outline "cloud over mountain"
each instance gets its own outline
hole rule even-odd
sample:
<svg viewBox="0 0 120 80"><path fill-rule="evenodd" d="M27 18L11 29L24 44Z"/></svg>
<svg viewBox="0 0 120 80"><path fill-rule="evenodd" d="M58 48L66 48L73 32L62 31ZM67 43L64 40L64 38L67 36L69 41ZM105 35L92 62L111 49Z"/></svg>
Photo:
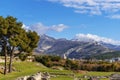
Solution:
<svg viewBox="0 0 120 80"><path fill-rule="evenodd" d="M24 24L23 23L23 28L27 30L30 30L35 31L39 34L45 34L47 32L52 31L61 32L65 29L69 27L63 24L54 25L50 26L46 26L41 23L37 23L29 26L28 26Z"/></svg>
<svg viewBox="0 0 120 80"><path fill-rule="evenodd" d="M47 1L53 2L57 2L63 5L63 6L75 9L74 11L77 13L85 14L94 15L102 15L103 14L108 15L112 14L111 15L115 14L114 15L118 13L119 13L120 9L120 0L49 0ZM117 18L119 17L115 17L113 18Z"/></svg>
<svg viewBox="0 0 120 80"><path fill-rule="evenodd" d="M93 41L102 42L115 45L120 45L120 41L114 40L109 38L101 37L96 35L90 34L83 34L79 33L81 34L76 34L73 40L83 41L90 42L88 41Z"/></svg>

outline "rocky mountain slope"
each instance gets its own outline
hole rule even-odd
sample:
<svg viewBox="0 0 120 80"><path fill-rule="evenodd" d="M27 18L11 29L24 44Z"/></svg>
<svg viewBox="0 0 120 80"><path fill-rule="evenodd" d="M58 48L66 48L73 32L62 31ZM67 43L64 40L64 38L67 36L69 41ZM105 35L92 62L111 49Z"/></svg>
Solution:
<svg viewBox="0 0 120 80"><path fill-rule="evenodd" d="M88 57L96 54L102 54L107 52L111 52L115 50L108 48L108 47L103 45L99 43L94 41L90 42L79 41L73 40L60 39L56 39L52 37L50 37L46 35L42 35L40 39L40 41L38 45L38 48L36 50L37 53L49 54L52 55L50 54L54 55L58 55L62 56L64 55L70 58L78 58L76 59Z"/></svg>

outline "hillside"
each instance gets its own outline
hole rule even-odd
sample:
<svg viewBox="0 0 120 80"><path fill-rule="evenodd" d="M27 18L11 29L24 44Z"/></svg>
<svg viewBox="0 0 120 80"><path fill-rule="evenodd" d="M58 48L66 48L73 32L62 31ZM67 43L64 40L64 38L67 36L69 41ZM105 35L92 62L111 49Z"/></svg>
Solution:
<svg viewBox="0 0 120 80"><path fill-rule="evenodd" d="M120 57L120 51L116 51L112 52L108 52L104 54L100 54L91 56L91 58L102 59L102 60L109 59L116 58Z"/></svg>

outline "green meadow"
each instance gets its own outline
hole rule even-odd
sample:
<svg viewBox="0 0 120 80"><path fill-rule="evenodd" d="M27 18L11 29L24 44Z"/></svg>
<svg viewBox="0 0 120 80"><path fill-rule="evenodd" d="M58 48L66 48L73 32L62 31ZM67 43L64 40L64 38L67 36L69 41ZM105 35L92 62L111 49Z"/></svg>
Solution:
<svg viewBox="0 0 120 80"><path fill-rule="evenodd" d="M112 74L113 73L115 72L94 72L80 73L73 73L73 71L67 70L57 70L48 68L41 64L36 62L15 62L14 61L13 66L15 69L16 70L11 73L6 74L8 75L3 75L1 72L0 76L0 80L14 80L18 77L30 75L34 74L38 72L48 72L52 74L73 74L77 77L80 77L85 75L92 76L107 76ZM74 77L73 76L69 76L59 75L60 76L52 77L51 76L51 80L74 80ZM100 79L103 80L110 80L108 79ZM4 65L2 64L0 64L0 65ZM87 79L82 79L85 80Z"/></svg>

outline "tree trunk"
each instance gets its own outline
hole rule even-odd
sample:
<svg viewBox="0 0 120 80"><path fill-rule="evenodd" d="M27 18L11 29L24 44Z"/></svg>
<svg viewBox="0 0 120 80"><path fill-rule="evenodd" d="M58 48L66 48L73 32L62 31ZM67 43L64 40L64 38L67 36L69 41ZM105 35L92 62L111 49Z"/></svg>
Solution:
<svg viewBox="0 0 120 80"><path fill-rule="evenodd" d="M7 48L5 44L4 49L5 58L4 71L4 75L8 74L7 73Z"/></svg>
<svg viewBox="0 0 120 80"><path fill-rule="evenodd" d="M14 47L13 47L10 53L10 57L9 66L9 73L13 72L12 71L12 65L13 55Z"/></svg>

